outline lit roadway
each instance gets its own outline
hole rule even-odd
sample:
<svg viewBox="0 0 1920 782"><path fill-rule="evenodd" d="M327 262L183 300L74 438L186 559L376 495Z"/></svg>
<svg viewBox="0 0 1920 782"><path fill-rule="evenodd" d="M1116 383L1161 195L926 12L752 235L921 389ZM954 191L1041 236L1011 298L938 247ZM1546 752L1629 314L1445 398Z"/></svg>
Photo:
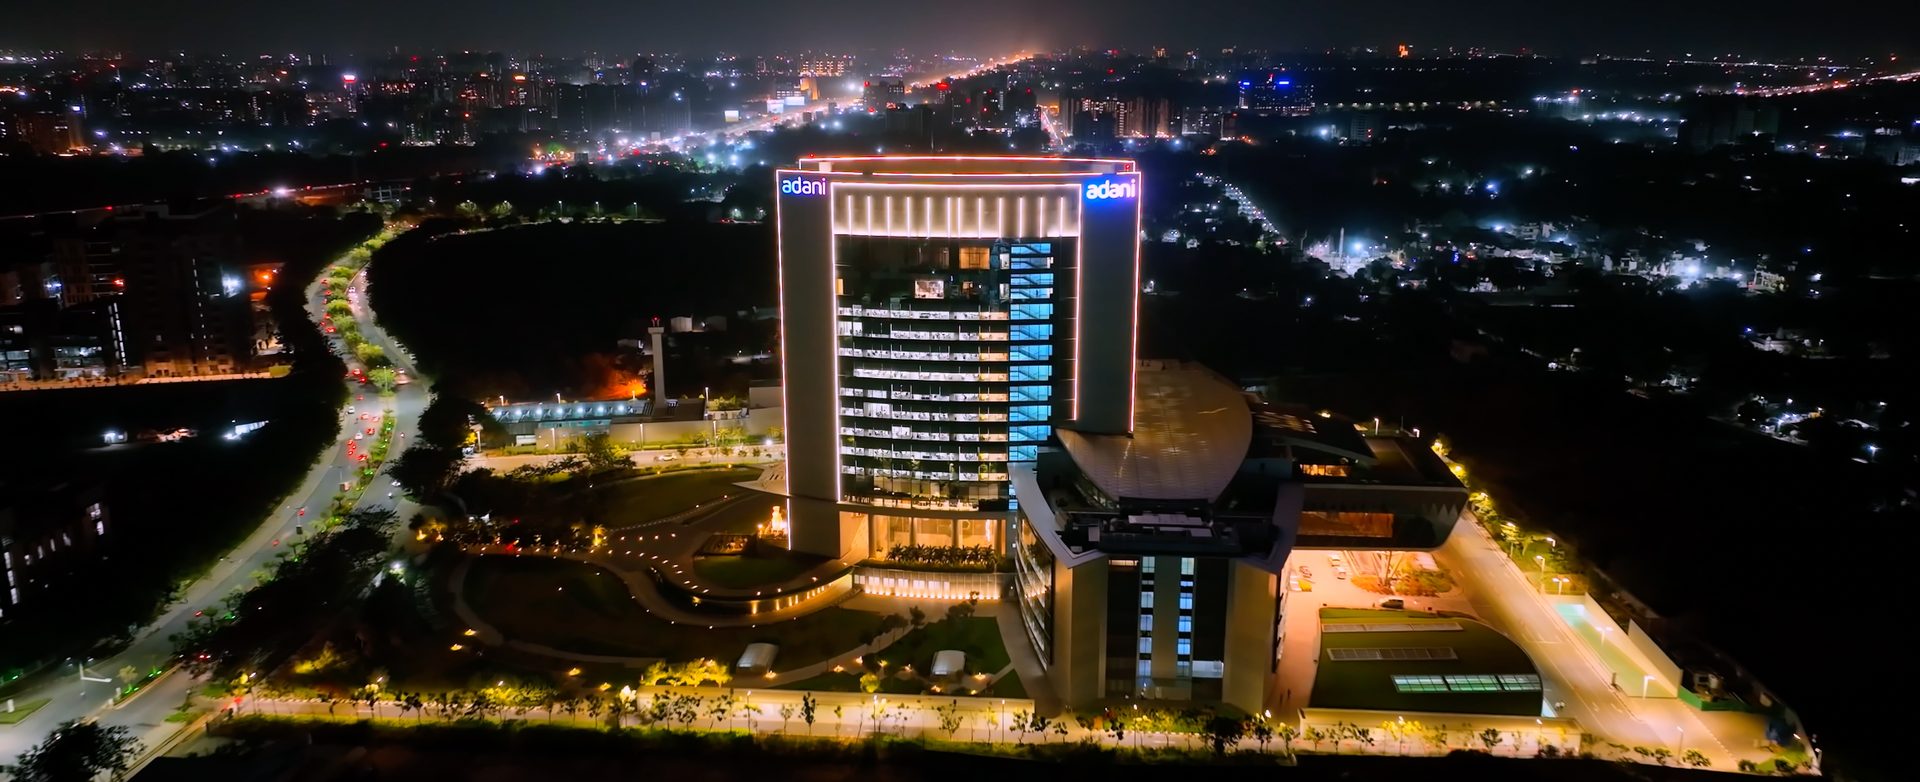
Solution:
<svg viewBox="0 0 1920 782"><path fill-rule="evenodd" d="M86 665L85 676L108 679L128 665L141 672L170 667L173 649L170 637L187 629L196 610L214 607L226 594L251 587L296 536L297 512L304 506L308 522L323 516L341 481L353 471L353 461L347 456L346 443L374 422L361 422L357 414L389 409L396 413L396 437L387 458L394 458L417 434L418 416L428 400L427 382L418 375L405 353L377 326L364 302L364 284L358 278L349 296L363 336L386 352L415 382L400 387L394 397L384 400L367 387L353 384L355 414L345 414L341 438L331 444L286 502L202 578L183 590L181 599L140 632L122 653ZM71 664L57 669L54 680L12 696L20 704L46 697L52 701L17 725L0 725L0 765L11 764L23 751L42 740L58 723L94 716L101 724L126 726L152 750L184 726L163 719L181 706L196 681L178 670L169 673L117 708L108 705L119 683L86 682ZM415 506L398 497L388 500L389 481L384 474L375 476L357 508L396 505L402 534ZM308 290L308 313L316 323L323 308L317 283ZM357 443L357 453L373 444L370 437Z"/></svg>
<svg viewBox="0 0 1920 782"><path fill-rule="evenodd" d="M1719 741L1693 711L1672 697L1647 699L1614 687L1608 670L1590 646L1578 636L1469 514L1463 515L1444 546L1433 553L1436 559L1464 582L1474 613L1505 633L1525 651L1540 671L1547 701L1566 703L1559 715L1577 719L1582 727L1604 739L1629 746L1668 747L1678 758L1683 748L1700 750L1719 769L1732 769L1735 763L1734 747ZM1745 750L1756 736L1736 738L1735 744ZM1634 690L1642 682L1620 682L1621 687ZM1741 756L1754 756L1750 749Z"/></svg>
<svg viewBox="0 0 1920 782"><path fill-rule="evenodd" d="M636 148L657 150L663 148L678 150L691 146L699 146L718 141L724 141L756 132L772 130L781 125L798 124L805 112L817 112L826 110L830 101L821 101L786 110L781 113L708 131L698 131L637 144ZM1031 53L1022 53L1011 56L987 61L971 69L942 75L932 75L909 81L910 87L923 87L947 79L963 78L996 68L1021 62L1031 57Z"/></svg>
<svg viewBox="0 0 1920 782"><path fill-rule="evenodd" d="M1896 83L1920 80L1920 70L1853 79L1844 79L1799 86L1745 90L1735 90L1736 94L1757 97L1774 97L1825 92L1878 83Z"/></svg>

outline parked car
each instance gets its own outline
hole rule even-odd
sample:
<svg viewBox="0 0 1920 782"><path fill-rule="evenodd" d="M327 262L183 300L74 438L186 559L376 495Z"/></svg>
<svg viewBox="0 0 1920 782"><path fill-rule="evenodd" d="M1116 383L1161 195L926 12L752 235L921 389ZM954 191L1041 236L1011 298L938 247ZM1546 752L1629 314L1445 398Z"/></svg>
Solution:
<svg viewBox="0 0 1920 782"><path fill-rule="evenodd" d="M1387 598L1377 601L1378 608L1397 610L1404 609L1405 603L1403 599L1395 597L1396 598Z"/></svg>

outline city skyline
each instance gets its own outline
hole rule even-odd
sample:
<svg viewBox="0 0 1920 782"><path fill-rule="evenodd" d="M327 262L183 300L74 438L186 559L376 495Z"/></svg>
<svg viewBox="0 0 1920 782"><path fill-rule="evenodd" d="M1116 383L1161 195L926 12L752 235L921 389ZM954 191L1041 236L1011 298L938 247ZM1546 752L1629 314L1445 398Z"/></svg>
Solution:
<svg viewBox="0 0 1920 782"><path fill-rule="evenodd" d="M869 741L859 771L916 778L983 744L974 778L1130 767L1307 767L1351 777L1550 778L1576 757L1595 782L1659 777L1654 767L1903 780L1889 729L1918 698L1897 685L1863 702L1844 678L1864 642L1803 620L1899 599L1920 510L1920 308L1920 67L1884 52L1867 56L1530 55L1519 37L1581 45L1722 35L1749 52L1864 45L1910 12L1885 6L1803 21L1778 8L1447 8L1116 4L777 7L757 2L704 12L558 0L545 6L352 3L316 14L219 2L182 12L108 1L77 37L211 42L172 50L0 50L0 414L13 433L0 466L0 765L21 779L206 778L238 751L305 779L413 776L615 779L693 758L709 776L746 777L769 756L797 775ZM500 48L332 53L385 35L405 46ZM1347 772L1350 752L1409 759ZM39 8L18 35L60 36ZM466 751L392 763L423 744ZM279 52L226 54L219 40Z"/></svg>
<svg viewBox="0 0 1920 782"><path fill-rule="evenodd" d="M1567 55L1614 54L1882 57L1912 46L1904 32L1920 24L1920 7L1894 2L1859 3L1850 14L1809 14L1782 0L1746 3L1733 15L1718 6L1665 4L1644 0L1564 9L1555 14L1518 0L1478 0L1469 7L1391 0L1361 8L1318 0L1284 7L1250 8L1224 0L1185 4L1175 13L1145 0L1104 3L1075 0L1038 7L1007 0L968 4L964 24L950 7L932 4L841 3L826 11L795 12L780 4L754 0L736 6L737 19L762 19L766 25L715 25L699 8L619 5L602 0L555 0L530 18L523 7L498 0L393 4L344 3L321 12L224 0L202 4L203 12L190 17L139 0L103 0L86 26L75 26L65 8L43 5L13 9L0 49L276 51L324 51L348 56L421 48L626 52L664 48L738 51L828 49L908 48L997 53L1023 49L1081 47L1314 50L1411 45L1417 51L1474 48Z"/></svg>

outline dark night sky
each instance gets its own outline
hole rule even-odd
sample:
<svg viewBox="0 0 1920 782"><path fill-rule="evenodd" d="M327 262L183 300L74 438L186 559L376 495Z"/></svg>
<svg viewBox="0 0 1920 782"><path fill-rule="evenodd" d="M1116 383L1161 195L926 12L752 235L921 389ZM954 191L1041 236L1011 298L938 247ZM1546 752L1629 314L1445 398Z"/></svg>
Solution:
<svg viewBox="0 0 1920 782"><path fill-rule="evenodd" d="M1479 44L1505 50L1528 47L1547 53L1630 52L1650 47L1663 51L1862 55L1912 51L1920 40L1920 0L1840 0L1822 3L1763 0L1299 0L963 0L936 3L923 0L725 0L721 2L618 0L91 0L73 3L9 0L0 46L65 48L188 49L245 53L288 50L371 53L389 48L463 48L553 52L674 50L795 51L805 48L866 49L907 45L995 55L1033 47L1167 45L1174 48L1232 45L1288 49L1411 42L1417 49Z"/></svg>

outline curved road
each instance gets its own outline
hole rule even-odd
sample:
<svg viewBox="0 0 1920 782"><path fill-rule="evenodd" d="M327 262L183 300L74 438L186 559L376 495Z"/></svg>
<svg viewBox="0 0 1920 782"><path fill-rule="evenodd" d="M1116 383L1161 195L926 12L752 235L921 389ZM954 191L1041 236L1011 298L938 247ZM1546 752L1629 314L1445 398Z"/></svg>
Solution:
<svg viewBox="0 0 1920 782"><path fill-rule="evenodd" d="M264 572L298 534L299 508L306 508L308 519L321 515L354 467L345 447L355 434L376 423L382 409L396 414L395 439L388 458L396 457L418 434L418 417L429 400L428 382L418 374L407 354L377 324L366 300L364 274L355 278L347 296L363 336L384 351L414 382L400 386L392 397L382 398L369 387L352 384L351 413L343 412L342 435L321 454L297 490L206 575L183 590L182 598L136 634L132 643L115 656L86 664L85 676L108 679L125 666L144 671L170 666L173 648L170 637L186 628L197 610L215 604L227 594L254 586L257 575ZM64 721L94 717L104 724L127 726L152 749L184 726L163 719L182 704L193 685L191 677L172 672L117 709L109 704L119 684L81 680L81 672L69 663L55 680L11 697L20 704L47 697L51 702L17 725L0 725L0 765L7 765ZM381 473L362 497L357 509L394 506L401 522L399 537L404 537L404 523L417 509L403 497L387 498L389 479ZM317 324L325 308L317 280L307 288L307 312ZM374 422L360 421L359 414L373 413ZM370 439L357 443L362 451L371 443ZM344 346L334 343L336 352L344 353Z"/></svg>

